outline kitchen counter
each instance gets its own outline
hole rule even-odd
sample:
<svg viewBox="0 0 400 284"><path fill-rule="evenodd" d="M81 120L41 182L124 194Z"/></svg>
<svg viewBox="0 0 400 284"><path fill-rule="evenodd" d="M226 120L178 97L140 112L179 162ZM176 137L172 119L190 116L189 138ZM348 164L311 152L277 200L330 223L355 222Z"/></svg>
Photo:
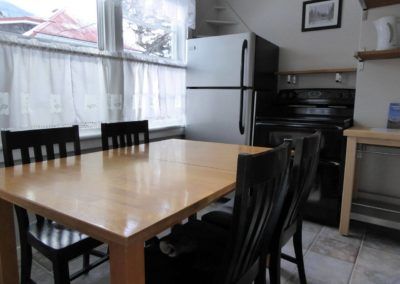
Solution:
<svg viewBox="0 0 400 284"><path fill-rule="evenodd" d="M353 127L344 131L344 135L347 136L347 142L343 192L340 223L339 230L341 234L348 235L349 229L350 219L353 219L378 225L400 229L400 207L371 200L357 199L358 181L356 177L356 166L357 144L374 145L392 147L400 147L400 129L372 128Z"/></svg>
<svg viewBox="0 0 400 284"><path fill-rule="evenodd" d="M346 129L344 132L344 136L351 137L363 138L376 139L383 140L388 141L386 140L400 141L400 129L375 128L353 127L352 128Z"/></svg>

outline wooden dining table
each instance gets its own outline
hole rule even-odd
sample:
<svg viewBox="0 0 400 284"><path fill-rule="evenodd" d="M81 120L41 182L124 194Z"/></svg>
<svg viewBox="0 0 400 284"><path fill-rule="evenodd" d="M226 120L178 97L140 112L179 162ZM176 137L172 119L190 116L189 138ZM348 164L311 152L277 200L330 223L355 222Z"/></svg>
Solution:
<svg viewBox="0 0 400 284"><path fill-rule="evenodd" d="M268 150L267 148L173 139L135 146L92 153L60 159L0 169L0 283L9 284L19 283L13 211L13 203L33 212L109 244L110 260L110 281L114 284L145 284L144 242L202 209L214 201L235 189L237 158L239 153L260 153Z"/></svg>

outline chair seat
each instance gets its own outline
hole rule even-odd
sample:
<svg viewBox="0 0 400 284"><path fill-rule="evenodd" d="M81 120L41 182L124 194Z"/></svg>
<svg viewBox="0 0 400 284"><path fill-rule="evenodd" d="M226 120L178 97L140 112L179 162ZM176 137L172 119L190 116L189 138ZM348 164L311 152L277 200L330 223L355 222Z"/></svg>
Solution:
<svg viewBox="0 0 400 284"><path fill-rule="evenodd" d="M203 215L201 219L203 219L201 220L210 224L216 225L222 228L226 229L230 229L232 221L232 215L234 204L234 198L233 198L229 201L219 206L216 210Z"/></svg>
<svg viewBox="0 0 400 284"><path fill-rule="evenodd" d="M60 253L68 251L69 258L80 255L83 251L86 252L89 246L90 247L94 248L101 245L102 243L82 233L65 227L53 221L46 221L42 224L34 223L29 226L28 235L28 242L38 249L42 248L46 250L57 251Z"/></svg>
<svg viewBox="0 0 400 284"><path fill-rule="evenodd" d="M211 283L221 265L229 235L225 230L202 221L191 221L183 226L180 232L184 232L196 242L196 248L191 252L185 253L173 258L167 256L161 252L157 243L154 243L146 248L146 284L198 284Z"/></svg>
<svg viewBox="0 0 400 284"><path fill-rule="evenodd" d="M231 228L232 222L232 213L230 213L222 211L212 211L202 216L201 220L207 223L218 226L219 227L227 230Z"/></svg>

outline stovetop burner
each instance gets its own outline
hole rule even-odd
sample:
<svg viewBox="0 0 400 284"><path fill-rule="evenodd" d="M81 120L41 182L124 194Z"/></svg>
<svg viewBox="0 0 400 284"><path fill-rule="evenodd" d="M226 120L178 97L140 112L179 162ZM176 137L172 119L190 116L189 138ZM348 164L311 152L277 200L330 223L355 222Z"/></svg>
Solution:
<svg viewBox="0 0 400 284"><path fill-rule="evenodd" d="M351 126L353 122L355 91L354 89L296 89L292 90L281 90L277 96L273 104L269 106L257 115L256 122L269 121L273 122L314 123L337 125L347 128Z"/></svg>

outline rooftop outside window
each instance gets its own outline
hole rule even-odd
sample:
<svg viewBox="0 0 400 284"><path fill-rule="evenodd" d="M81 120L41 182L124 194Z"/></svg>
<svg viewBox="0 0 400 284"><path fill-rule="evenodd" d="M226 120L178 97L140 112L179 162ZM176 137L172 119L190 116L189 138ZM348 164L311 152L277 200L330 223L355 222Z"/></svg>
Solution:
<svg viewBox="0 0 400 284"><path fill-rule="evenodd" d="M35 1L29 0L0 0L0 31L19 34L23 36L65 43L88 46L97 48L98 37L97 32L97 0L39 0Z"/></svg>

